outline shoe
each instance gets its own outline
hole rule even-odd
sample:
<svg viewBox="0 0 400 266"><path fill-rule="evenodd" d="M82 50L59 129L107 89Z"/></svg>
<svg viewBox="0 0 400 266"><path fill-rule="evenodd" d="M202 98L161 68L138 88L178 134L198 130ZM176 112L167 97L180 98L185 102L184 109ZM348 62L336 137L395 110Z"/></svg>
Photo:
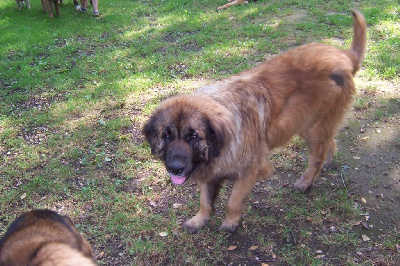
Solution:
<svg viewBox="0 0 400 266"><path fill-rule="evenodd" d="M99 12L97 11L98 12L93 11L93 15L97 17L98 15L99 17Z"/></svg>
<svg viewBox="0 0 400 266"><path fill-rule="evenodd" d="M76 9L78 12L86 12L87 10L87 9L82 7L78 5L77 4Z"/></svg>

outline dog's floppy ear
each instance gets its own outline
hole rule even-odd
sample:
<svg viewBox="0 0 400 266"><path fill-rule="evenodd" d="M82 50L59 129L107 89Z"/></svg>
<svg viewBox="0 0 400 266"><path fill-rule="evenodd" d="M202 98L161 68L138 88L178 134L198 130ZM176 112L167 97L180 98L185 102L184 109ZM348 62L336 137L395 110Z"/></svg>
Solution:
<svg viewBox="0 0 400 266"><path fill-rule="evenodd" d="M206 123L208 131L208 139L211 145L210 150L212 157L218 157L223 147L228 146L232 139L233 133L233 123L231 119L228 119L222 115L213 115L212 118L208 118Z"/></svg>
<svg viewBox="0 0 400 266"><path fill-rule="evenodd" d="M160 159L165 160L165 144L162 138L162 128L164 116L163 116L162 112L155 112L144 126L143 129L143 133L151 148L151 153L154 154L160 158Z"/></svg>
<svg viewBox="0 0 400 266"><path fill-rule="evenodd" d="M155 140L159 133L158 134L156 126L157 122L157 118L155 114L151 116L151 117L146 123L143 128L143 131L142 131L145 137L151 148L152 155L156 153L155 148Z"/></svg>

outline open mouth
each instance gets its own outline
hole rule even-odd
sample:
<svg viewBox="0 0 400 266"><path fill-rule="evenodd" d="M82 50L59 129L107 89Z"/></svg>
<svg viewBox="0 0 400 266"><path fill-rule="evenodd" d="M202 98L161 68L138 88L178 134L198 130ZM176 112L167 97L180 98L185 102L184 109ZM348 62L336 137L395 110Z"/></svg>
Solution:
<svg viewBox="0 0 400 266"><path fill-rule="evenodd" d="M170 176L171 180L174 185L179 185L183 184L186 180L187 178L185 176L181 177L183 176L178 176L170 174Z"/></svg>

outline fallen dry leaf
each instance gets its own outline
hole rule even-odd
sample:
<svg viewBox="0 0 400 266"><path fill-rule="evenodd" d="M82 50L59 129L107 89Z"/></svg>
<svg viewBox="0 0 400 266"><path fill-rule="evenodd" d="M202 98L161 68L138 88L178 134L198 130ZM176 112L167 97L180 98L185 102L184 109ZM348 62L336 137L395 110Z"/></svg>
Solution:
<svg viewBox="0 0 400 266"><path fill-rule="evenodd" d="M258 249L258 246L252 246L248 249L250 250L254 250Z"/></svg>
<svg viewBox="0 0 400 266"><path fill-rule="evenodd" d="M158 234L162 237L164 237L168 235L168 232L161 232Z"/></svg>
<svg viewBox="0 0 400 266"><path fill-rule="evenodd" d="M173 206L174 209L176 209L182 206L182 204L178 203L174 203Z"/></svg>
<svg viewBox="0 0 400 266"><path fill-rule="evenodd" d="M355 156L353 156L353 159L359 160L360 158L361 157Z"/></svg>
<svg viewBox="0 0 400 266"><path fill-rule="evenodd" d="M363 241L367 242L371 240L370 239L369 237L365 235L361 235L361 236L363 240Z"/></svg>
<svg viewBox="0 0 400 266"><path fill-rule="evenodd" d="M369 229L369 227L367 223L366 222L362 222L361 224L363 228L364 227L365 229Z"/></svg>
<svg viewBox="0 0 400 266"><path fill-rule="evenodd" d="M361 198L362 202L365 203L366 203L366 199L365 198Z"/></svg>
<svg viewBox="0 0 400 266"><path fill-rule="evenodd" d="M227 249L228 251L232 251L236 249L238 247L236 246L229 246Z"/></svg>
<svg viewBox="0 0 400 266"><path fill-rule="evenodd" d="M96 257L96 259L101 259L104 255L105 253L103 251L99 253Z"/></svg>

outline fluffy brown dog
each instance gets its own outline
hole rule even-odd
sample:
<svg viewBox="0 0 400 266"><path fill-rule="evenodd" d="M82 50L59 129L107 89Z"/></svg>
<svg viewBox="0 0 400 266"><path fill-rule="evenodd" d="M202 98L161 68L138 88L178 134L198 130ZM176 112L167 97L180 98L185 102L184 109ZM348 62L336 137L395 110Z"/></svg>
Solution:
<svg viewBox="0 0 400 266"><path fill-rule="evenodd" d="M13 222L2 239L0 239L0 265L14 266L25 265L95 265L93 261L93 252L90 245L79 233L68 216L62 216L50 210L33 210L22 215Z"/></svg>
<svg viewBox="0 0 400 266"><path fill-rule="evenodd" d="M52 18L54 17L53 12L53 6L54 4L54 8L57 16L61 14L59 8L59 4L60 4L64 1L62 0L41 0L42 11L45 12L47 12L50 18Z"/></svg>
<svg viewBox="0 0 400 266"><path fill-rule="evenodd" d="M228 0L228 3L222 6L218 7L218 10L224 9L229 7L231 6L240 5L245 3L249 3L248 2L247 0ZM258 0L254 0L255 2Z"/></svg>
<svg viewBox="0 0 400 266"><path fill-rule="evenodd" d="M334 138L345 114L352 102L355 89L353 78L363 60L366 43L366 19L357 11L353 10L354 24L354 37L350 50L341 50L323 43L313 43L298 47L261 64L254 68L208 86L202 87L192 94L177 96L165 100L153 114L144 127L144 133L153 153L157 154L164 162L174 184L181 184L191 177L200 183L200 211L184 224L192 232L206 225L212 211L214 200L223 179L230 178L235 180L227 208L227 214L219 229L234 231L239 224L243 207L243 202L250 192L259 177L268 177L273 173L273 169L267 158L271 150L286 143L296 134L304 138L309 150L309 159L307 171L293 184L296 190L304 192L310 187L319 174L324 162L331 165L335 149Z"/></svg>

